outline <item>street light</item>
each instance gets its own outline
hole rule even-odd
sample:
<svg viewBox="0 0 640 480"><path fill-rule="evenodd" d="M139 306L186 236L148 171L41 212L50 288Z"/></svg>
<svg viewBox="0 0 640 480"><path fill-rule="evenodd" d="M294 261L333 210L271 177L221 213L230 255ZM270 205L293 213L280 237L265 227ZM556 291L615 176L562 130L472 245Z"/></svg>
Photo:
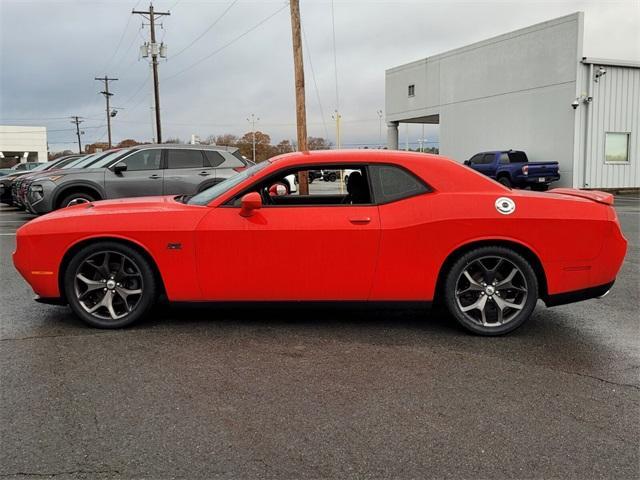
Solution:
<svg viewBox="0 0 640 480"><path fill-rule="evenodd" d="M255 165L256 162L256 147L255 126L256 122L261 120L252 113L249 118L245 119L251 124L252 132L252 160Z"/></svg>
<svg viewBox="0 0 640 480"><path fill-rule="evenodd" d="M377 114L379 119L379 148L382 148L382 125L383 111L381 110L377 110Z"/></svg>

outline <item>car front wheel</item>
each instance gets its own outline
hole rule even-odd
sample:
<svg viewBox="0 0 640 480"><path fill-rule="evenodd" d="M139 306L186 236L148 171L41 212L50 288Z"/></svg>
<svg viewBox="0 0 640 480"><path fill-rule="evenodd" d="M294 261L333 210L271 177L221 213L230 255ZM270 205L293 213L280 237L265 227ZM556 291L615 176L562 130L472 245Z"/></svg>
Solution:
<svg viewBox="0 0 640 480"><path fill-rule="evenodd" d="M71 206L84 203L88 203L94 201L95 199L94 197L86 193L81 192L77 192L66 196L60 203L60 208Z"/></svg>
<svg viewBox="0 0 640 480"><path fill-rule="evenodd" d="M146 314L155 302L157 295L157 282L148 260L132 247L115 242L99 242L83 248L73 256L66 269L64 279L65 296L73 312L89 325L100 328L120 328L131 324Z"/></svg>
<svg viewBox="0 0 640 480"><path fill-rule="evenodd" d="M505 334L521 326L532 314L538 298L538 284L536 274L527 260L511 249L496 246L477 248L465 254L454 263L446 276L445 291L445 302L449 311L464 328L474 333L488 336Z"/></svg>

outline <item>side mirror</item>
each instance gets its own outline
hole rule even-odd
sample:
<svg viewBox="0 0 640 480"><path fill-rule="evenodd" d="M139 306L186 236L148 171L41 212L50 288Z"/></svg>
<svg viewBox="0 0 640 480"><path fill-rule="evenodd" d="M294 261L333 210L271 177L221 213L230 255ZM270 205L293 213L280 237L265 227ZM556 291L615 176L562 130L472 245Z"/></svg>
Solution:
<svg viewBox="0 0 640 480"><path fill-rule="evenodd" d="M127 170L127 164L123 162L114 166L113 170L115 174L120 174L125 171Z"/></svg>
<svg viewBox="0 0 640 480"><path fill-rule="evenodd" d="M467 160L463 162L465 166L466 165L470 165L470 161L468 160Z"/></svg>
<svg viewBox="0 0 640 480"><path fill-rule="evenodd" d="M260 209L262 206L262 198L258 192L251 192L244 195L241 199L241 208L240 215L244 217L248 217L253 215L254 211Z"/></svg>

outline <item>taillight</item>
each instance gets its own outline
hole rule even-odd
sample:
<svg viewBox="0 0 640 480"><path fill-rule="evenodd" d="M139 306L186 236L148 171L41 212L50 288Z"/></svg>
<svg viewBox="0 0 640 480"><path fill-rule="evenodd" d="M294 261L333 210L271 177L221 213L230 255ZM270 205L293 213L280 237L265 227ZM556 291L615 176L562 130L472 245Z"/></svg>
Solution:
<svg viewBox="0 0 640 480"><path fill-rule="evenodd" d="M524 165L522 168L522 172L524 175L528 175L529 168L528 165Z"/></svg>

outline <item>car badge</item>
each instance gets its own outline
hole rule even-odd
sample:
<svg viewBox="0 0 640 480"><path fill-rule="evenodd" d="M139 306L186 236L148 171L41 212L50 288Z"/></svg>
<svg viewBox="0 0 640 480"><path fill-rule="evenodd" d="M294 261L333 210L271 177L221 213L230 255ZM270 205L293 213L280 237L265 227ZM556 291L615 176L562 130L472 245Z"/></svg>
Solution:
<svg viewBox="0 0 640 480"><path fill-rule="evenodd" d="M511 199L506 197L501 197L496 200L495 205L496 208L499 213L506 215L512 214L516 208L515 202Z"/></svg>

